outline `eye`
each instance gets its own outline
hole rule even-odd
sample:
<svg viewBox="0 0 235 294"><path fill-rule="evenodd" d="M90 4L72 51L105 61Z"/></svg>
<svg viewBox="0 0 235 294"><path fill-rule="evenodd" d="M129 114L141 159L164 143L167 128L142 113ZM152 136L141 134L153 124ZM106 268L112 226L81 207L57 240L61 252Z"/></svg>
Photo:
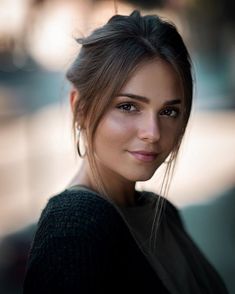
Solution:
<svg viewBox="0 0 235 294"><path fill-rule="evenodd" d="M179 116L180 112L181 111L177 108L172 107L168 107L168 108L163 109L160 113L161 116L165 116L175 118Z"/></svg>
<svg viewBox="0 0 235 294"><path fill-rule="evenodd" d="M133 112L138 111L137 106L135 104L131 103L122 103L122 104L117 106L117 108L124 112Z"/></svg>

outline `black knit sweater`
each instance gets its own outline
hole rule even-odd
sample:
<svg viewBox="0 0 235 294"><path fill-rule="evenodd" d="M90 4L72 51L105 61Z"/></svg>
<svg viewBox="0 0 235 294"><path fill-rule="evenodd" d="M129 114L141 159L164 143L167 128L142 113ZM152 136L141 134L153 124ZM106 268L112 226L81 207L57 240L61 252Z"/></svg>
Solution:
<svg viewBox="0 0 235 294"><path fill-rule="evenodd" d="M27 270L24 283L23 294L52 293L100 293L104 294L109 293L169 293L156 273L151 266L131 235L125 223L116 210L109 202L95 193L84 190L65 190L49 200L40 217L37 230L33 241L29 257ZM175 210L171 206L171 212Z"/></svg>

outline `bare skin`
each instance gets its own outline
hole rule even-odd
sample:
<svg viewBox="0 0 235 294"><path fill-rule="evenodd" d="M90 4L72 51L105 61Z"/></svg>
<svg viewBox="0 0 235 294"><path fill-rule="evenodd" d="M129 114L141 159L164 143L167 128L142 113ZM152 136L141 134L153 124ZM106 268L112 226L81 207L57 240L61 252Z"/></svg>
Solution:
<svg viewBox="0 0 235 294"><path fill-rule="evenodd" d="M151 178L156 170L164 161L171 152L180 133L182 126L183 95L178 76L173 69L167 62L158 59L153 61L144 63L133 75L120 92L118 96L114 98L107 111L101 120L96 131L94 140L95 158L99 168L101 177L104 179L105 188L108 194L117 204L125 206L131 206L136 204L136 191L135 187L137 181L145 181ZM70 184L71 185L79 184L87 186L94 190L97 190L87 158L85 156L82 166ZM76 89L72 89L70 95L70 100L71 108L73 109L75 100L79 98L79 94Z"/></svg>

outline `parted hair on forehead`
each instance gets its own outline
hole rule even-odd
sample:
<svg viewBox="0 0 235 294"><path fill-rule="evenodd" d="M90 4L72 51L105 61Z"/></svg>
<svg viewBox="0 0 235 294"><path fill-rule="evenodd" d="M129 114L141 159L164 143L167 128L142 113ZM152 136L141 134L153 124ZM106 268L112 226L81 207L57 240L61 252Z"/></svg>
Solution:
<svg viewBox="0 0 235 294"><path fill-rule="evenodd" d="M107 23L96 29L87 37L76 39L81 46L80 52L66 73L66 77L78 91L79 97L74 105L73 116L73 129L75 135L76 125L85 132L88 146L88 159L94 163L94 159L92 153L94 135L100 120L109 106L111 101L119 92L124 85L130 78L139 65L147 61L158 58L167 62L173 67L179 78L183 92L184 111L183 114L184 120L181 135L171 155L175 158L191 112L192 102L193 84L191 70L191 61L186 47L174 24L156 15L146 15L142 16L139 11L135 10L129 15L115 15L109 19Z"/></svg>

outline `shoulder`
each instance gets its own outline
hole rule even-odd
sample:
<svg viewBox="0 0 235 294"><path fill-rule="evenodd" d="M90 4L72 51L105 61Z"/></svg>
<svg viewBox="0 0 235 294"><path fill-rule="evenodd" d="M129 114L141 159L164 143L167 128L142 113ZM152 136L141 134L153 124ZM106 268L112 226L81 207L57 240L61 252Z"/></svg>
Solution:
<svg viewBox="0 0 235 294"><path fill-rule="evenodd" d="M33 241L31 245L27 266L27 270L24 285L25 293L52 293L56 292L63 293L74 293L75 289L79 293L94 293L98 287L105 285L104 278L112 271L112 264L111 260L116 260L119 248L116 244L123 229L120 219L115 210L110 203L96 194L85 191L74 191L64 190L64 191L50 198L47 204L41 214Z"/></svg>
<svg viewBox="0 0 235 294"><path fill-rule="evenodd" d="M104 233L108 233L112 226L118 225L120 219L114 207L106 200L97 194L89 191L77 191L65 190L51 197L42 212L38 224L38 230L46 230L48 234L55 236L64 236L65 234L70 236L85 235L87 238L91 232L93 234L98 230Z"/></svg>
<svg viewBox="0 0 235 294"><path fill-rule="evenodd" d="M183 228L184 226L183 220L182 219L180 211L170 200L166 199L166 204L167 202L166 209L166 213L173 222Z"/></svg>
<svg viewBox="0 0 235 294"><path fill-rule="evenodd" d="M148 196L153 198L157 200L154 201L158 201L160 202L156 205L159 207L162 207L163 209L163 214L162 216L166 218L168 221L172 221L182 227L184 226L180 211L175 204L168 199L162 196L155 193L156 192L144 191Z"/></svg>

